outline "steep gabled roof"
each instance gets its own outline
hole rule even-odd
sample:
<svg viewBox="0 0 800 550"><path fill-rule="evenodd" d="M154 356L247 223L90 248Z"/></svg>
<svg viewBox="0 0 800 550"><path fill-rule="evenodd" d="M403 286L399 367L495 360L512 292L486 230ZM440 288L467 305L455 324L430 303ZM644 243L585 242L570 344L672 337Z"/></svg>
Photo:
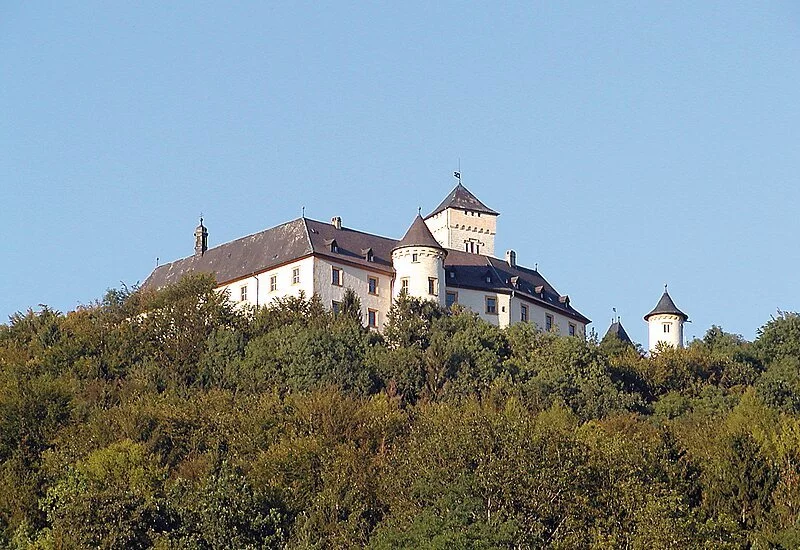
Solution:
<svg viewBox="0 0 800 550"><path fill-rule="evenodd" d="M667 314L676 315L682 317L684 321L688 320L688 315L679 310L669 295L665 286L664 292L655 308L651 312L644 316L644 320L647 321L651 316L659 314Z"/></svg>
<svg viewBox="0 0 800 550"><path fill-rule="evenodd" d="M610 338L616 338L624 343L633 344L633 343L629 336L622 325L620 321L614 321L610 326L603 338L603 340Z"/></svg>
<svg viewBox="0 0 800 550"><path fill-rule="evenodd" d="M404 236L396 246L395 249L413 246L421 246L435 248L444 250L442 246L436 240L422 217L418 214Z"/></svg>
<svg viewBox="0 0 800 550"><path fill-rule="evenodd" d="M453 208L474 211L494 215L499 215L499 213L489 208L485 205L467 189L459 183L434 211L429 214L426 218L430 217L449 208Z"/></svg>

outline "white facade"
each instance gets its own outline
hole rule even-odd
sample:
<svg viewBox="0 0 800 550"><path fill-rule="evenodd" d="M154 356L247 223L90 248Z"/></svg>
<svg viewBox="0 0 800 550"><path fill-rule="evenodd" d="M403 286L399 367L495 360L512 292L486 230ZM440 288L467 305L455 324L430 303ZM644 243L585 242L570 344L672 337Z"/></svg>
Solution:
<svg viewBox="0 0 800 550"><path fill-rule="evenodd" d="M683 331L684 320L681 316L669 314L655 314L648 317L649 351L655 351L659 343L665 344L677 348L682 348L684 340Z"/></svg>
<svg viewBox="0 0 800 550"><path fill-rule="evenodd" d="M275 299L290 296L299 296L302 291L306 297L311 297L315 291L314 282L315 278L314 267L315 259L312 255L250 276L225 283L217 289L223 292L229 292L229 299L236 304L241 302L257 306L267 305Z"/></svg>
<svg viewBox="0 0 800 550"><path fill-rule="evenodd" d="M555 310L543 307L535 302L505 293L494 292L452 287L448 287L445 292L455 294L455 302L474 311L484 320L499 327L504 328L519 322L527 322L535 324L541 331L549 331L564 335L585 337L586 325ZM523 317L523 308L527 309Z"/></svg>
<svg viewBox="0 0 800 550"><path fill-rule="evenodd" d="M424 246L408 246L392 251L392 261L396 273L395 277L394 298L398 297L405 286L409 296L432 300L441 305L445 305L445 290L443 282L445 281L444 262L445 252L440 249Z"/></svg>
<svg viewBox="0 0 800 550"><path fill-rule="evenodd" d="M392 283L392 275L378 270L368 270L342 262L337 262L321 257L309 256L300 260L241 279L221 285L217 290L229 293L229 299L235 304L243 304L259 306L268 305L276 299L288 297L298 297L302 291L307 299L316 294L327 309L334 309L334 303L341 303L346 289L351 287L361 299L363 321L366 326L370 321L370 311L375 312L374 319L377 327L382 327L392 303L391 291ZM338 283L334 282L334 268L338 271Z"/></svg>

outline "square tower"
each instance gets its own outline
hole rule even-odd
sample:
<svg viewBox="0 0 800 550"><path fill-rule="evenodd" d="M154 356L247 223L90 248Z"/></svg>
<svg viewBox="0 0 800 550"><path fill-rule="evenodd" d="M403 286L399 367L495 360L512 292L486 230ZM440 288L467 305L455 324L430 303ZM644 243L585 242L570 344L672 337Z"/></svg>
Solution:
<svg viewBox="0 0 800 550"><path fill-rule="evenodd" d="M498 213L485 205L467 189L459 183L434 211L425 218L425 222L435 239L445 248L463 251L470 253L494 256L494 243L496 231Z"/></svg>

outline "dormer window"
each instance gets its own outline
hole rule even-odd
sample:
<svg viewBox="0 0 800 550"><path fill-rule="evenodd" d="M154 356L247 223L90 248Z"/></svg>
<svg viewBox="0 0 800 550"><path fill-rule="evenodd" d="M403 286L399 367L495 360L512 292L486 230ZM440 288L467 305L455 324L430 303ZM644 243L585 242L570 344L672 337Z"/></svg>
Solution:
<svg viewBox="0 0 800 550"><path fill-rule="evenodd" d="M325 241L325 243L329 246L330 252L334 253L338 253L339 252L339 248L337 243L335 239L330 239Z"/></svg>
<svg viewBox="0 0 800 550"><path fill-rule="evenodd" d="M374 260L374 256L373 251L371 248L366 248L368 249L362 250L362 254L364 255L366 261L371 262L375 261Z"/></svg>

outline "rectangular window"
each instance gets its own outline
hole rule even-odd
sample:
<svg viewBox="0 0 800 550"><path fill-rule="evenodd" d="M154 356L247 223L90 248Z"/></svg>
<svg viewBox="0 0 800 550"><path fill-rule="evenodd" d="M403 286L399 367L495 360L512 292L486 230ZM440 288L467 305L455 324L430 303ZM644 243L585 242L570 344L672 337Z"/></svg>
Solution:
<svg viewBox="0 0 800 550"><path fill-rule="evenodd" d="M521 315L520 320L523 322L528 322L528 306L522 303L521 308Z"/></svg>
<svg viewBox="0 0 800 550"><path fill-rule="evenodd" d="M569 323L569 335L571 336L575 336L576 332L576 325L572 323Z"/></svg>
<svg viewBox="0 0 800 550"><path fill-rule="evenodd" d="M242 301L246 301L247 299L247 286L242 286L240 289L240 300Z"/></svg>
<svg viewBox="0 0 800 550"><path fill-rule="evenodd" d="M331 284L341 287L343 278L342 275L342 270L336 267L332 267L332 273Z"/></svg>
<svg viewBox="0 0 800 550"><path fill-rule="evenodd" d="M451 291L447 291L446 294L446 307L448 308L452 307L452 305L458 302L458 297L457 292Z"/></svg>
<svg viewBox="0 0 800 550"><path fill-rule="evenodd" d="M663 332L665 333L669 333L670 331L670 324L666 323L664 324L663 325Z"/></svg>
<svg viewBox="0 0 800 550"><path fill-rule="evenodd" d="M292 284L299 284L300 282L300 269L299 267L295 267L292 271Z"/></svg>
<svg viewBox="0 0 800 550"><path fill-rule="evenodd" d="M545 325L546 331L551 331L553 327L553 316L549 314L546 314Z"/></svg>
<svg viewBox="0 0 800 550"><path fill-rule="evenodd" d="M277 277L276 275L272 275L271 277L270 275L270 292L275 292L277 289Z"/></svg>
<svg viewBox="0 0 800 550"><path fill-rule="evenodd" d="M372 328L377 328L377 321L378 313L376 310L370 309L368 311L368 326Z"/></svg>
<svg viewBox="0 0 800 550"><path fill-rule="evenodd" d="M485 300L486 310L486 314L497 314L497 298L490 296L486 296Z"/></svg>
<svg viewBox="0 0 800 550"><path fill-rule="evenodd" d="M438 279L436 278L428 278L428 293L431 295L438 295Z"/></svg>
<svg viewBox="0 0 800 550"><path fill-rule="evenodd" d="M332 301L332 307L331 309L334 314L337 315L340 313L341 309L341 302L336 301Z"/></svg>
<svg viewBox="0 0 800 550"><path fill-rule="evenodd" d="M413 253L412 256L412 262L418 262L418 255L417 253Z"/></svg>
<svg viewBox="0 0 800 550"><path fill-rule="evenodd" d="M376 295L378 294L378 282L379 282L378 278L374 277L369 277L368 280L368 290L369 294Z"/></svg>
<svg viewBox="0 0 800 550"><path fill-rule="evenodd" d="M405 291L408 292L409 288L409 279L407 278L402 278L401 281L401 291Z"/></svg>

